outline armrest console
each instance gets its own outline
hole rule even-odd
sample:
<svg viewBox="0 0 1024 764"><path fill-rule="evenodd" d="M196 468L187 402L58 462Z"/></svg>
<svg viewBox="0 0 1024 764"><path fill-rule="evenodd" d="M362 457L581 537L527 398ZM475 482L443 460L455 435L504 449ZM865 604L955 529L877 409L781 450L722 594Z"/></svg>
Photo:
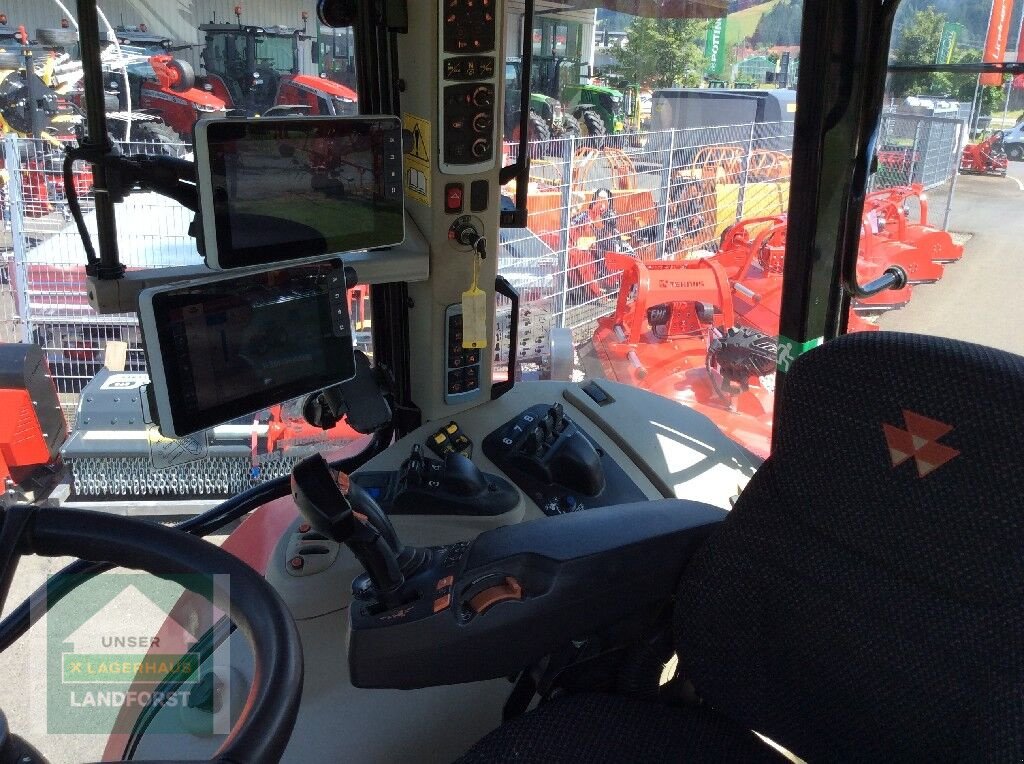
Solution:
<svg viewBox="0 0 1024 764"><path fill-rule="evenodd" d="M355 687L409 689L490 679L515 674L574 638L586 636L672 595L689 558L727 513L719 508L695 502L665 500L598 508L499 528L481 534L474 542L428 549L432 562L413 582L415 595L403 604L386 611L374 603L353 601L350 611L349 664Z"/></svg>

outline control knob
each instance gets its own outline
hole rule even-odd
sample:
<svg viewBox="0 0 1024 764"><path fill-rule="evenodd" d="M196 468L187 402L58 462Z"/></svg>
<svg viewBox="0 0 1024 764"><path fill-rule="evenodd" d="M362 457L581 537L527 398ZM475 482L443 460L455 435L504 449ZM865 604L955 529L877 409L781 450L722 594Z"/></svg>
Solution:
<svg viewBox="0 0 1024 764"><path fill-rule="evenodd" d="M486 113L477 113L472 120L472 125L474 130L479 133L489 133L493 124L493 121L490 115Z"/></svg>
<svg viewBox="0 0 1024 764"><path fill-rule="evenodd" d="M474 157L481 158L485 157L489 149L489 141L483 138L479 138L472 143L471 152Z"/></svg>
<svg viewBox="0 0 1024 764"><path fill-rule="evenodd" d="M476 89L472 94L471 99L473 104L479 107L489 107L493 105L493 93L490 87L482 86Z"/></svg>

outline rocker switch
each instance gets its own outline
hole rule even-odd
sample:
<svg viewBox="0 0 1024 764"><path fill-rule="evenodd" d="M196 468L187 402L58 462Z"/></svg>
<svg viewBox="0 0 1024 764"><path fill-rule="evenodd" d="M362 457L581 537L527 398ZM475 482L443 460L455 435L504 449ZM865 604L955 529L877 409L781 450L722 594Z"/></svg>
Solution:
<svg viewBox="0 0 1024 764"><path fill-rule="evenodd" d="M461 213L463 209L464 185L461 183L450 183L445 186L445 212L449 214L457 214Z"/></svg>

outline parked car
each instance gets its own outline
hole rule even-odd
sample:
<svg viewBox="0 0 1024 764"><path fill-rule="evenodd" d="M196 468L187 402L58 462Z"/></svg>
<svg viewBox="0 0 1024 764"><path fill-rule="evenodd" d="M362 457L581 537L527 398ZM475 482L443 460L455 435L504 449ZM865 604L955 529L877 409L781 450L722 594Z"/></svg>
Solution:
<svg viewBox="0 0 1024 764"><path fill-rule="evenodd" d="M1024 123L1018 123L1011 128L1004 130L1002 142L1004 151L1008 158L1015 161L1024 161Z"/></svg>

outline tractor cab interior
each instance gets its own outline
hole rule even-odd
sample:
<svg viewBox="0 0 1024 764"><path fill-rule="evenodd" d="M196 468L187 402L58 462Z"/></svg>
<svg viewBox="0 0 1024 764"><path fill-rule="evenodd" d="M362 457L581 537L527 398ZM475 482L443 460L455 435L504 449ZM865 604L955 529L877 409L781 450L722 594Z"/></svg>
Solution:
<svg viewBox="0 0 1024 764"><path fill-rule="evenodd" d="M113 152L106 137L96 0L77 2L88 102L86 138L67 158L93 167L95 225L72 205L86 254L90 304L103 315L136 312L149 375L142 392L153 453L192 464L225 426L257 439L253 413L293 399L311 431L347 426L359 448L304 456L276 478L250 482L214 508L172 525L93 511L17 504L4 509L0 529L0 602L11 592L19 557L75 557L28 602L6 604L0 651L72 606L81 588L121 567L185 588L128 672L132 699L113 710L102 753L105 761L609 762L748 761L1018 761L1024 758L1024 524L1020 520L1023 357L1005 350L924 334L881 330L864 316L940 275L965 249L929 227L925 192L871 193L896 1L833 0L803 4L801 64L789 181L772 174L783 162L763 155L757 193L788 194L788 211L756 213L747 157L733 170L709 160L640 173L665 182L666 215L649 212L650 188L604 182L563 192L580 216L572 242L526 231L558 190L550 157L529 145L531 40L508 32L533 28L534 0L319 0L320 25L354 30L359 116L210 113L194 125L188 159ZM525 374L519 360L543 315L530 300L556 243L569 258L557 311L588 318L604 374ZM187 211L201 263L154 271L127 267L118 255L124 203L142 193L160 194ZM252 100L263 69L297 78L298 35L220 23L206 27L205 70L234 82ZM725 0L563 0L566 10L618 10L673 23L724 16ZM46 762L46 736L0 724L0 762ZM506 59L517 59L516 134L513 144L502 114ZM706 191L746 206L750 225L727 225L705 201ZM625 157L589 135L565 138L584 161ZM1002 63L976 65L978 73L1012 71ZM57 655L57 675L79 666Z"/></svg>

